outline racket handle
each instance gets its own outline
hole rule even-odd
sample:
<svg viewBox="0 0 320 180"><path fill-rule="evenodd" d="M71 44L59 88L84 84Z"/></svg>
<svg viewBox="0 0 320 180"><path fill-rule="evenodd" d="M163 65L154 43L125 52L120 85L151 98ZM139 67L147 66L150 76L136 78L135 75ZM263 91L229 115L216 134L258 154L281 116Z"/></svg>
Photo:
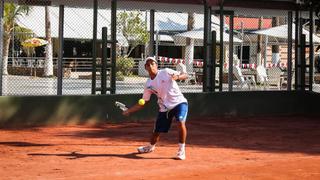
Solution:
<svg viewBox="0 0 320 180"><path fill-rule="evenodd" d="M120 106L119 108L123 111L129 110L128 109L128 108L124 106Z"/></svg>
<svg viewBox="0 0 320 180"><path fill-rule="evenodd" d="M115 104L115 105L123 111L129 110L128 109L125 104L124 104L120 102L116 101Z"/></svg>

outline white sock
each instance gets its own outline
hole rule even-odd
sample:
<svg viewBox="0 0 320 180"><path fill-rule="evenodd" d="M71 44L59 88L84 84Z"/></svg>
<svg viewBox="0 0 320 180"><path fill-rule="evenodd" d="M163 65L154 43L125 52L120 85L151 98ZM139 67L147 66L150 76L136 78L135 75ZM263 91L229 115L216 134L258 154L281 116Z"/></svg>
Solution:
<svg viewBox="0 0 320 180"><path fill-rule="evenodd" d="M179 143L179 150L185 151L185 143Z"/></svg>
<svg viewBox="0 0 320 180"><path fill-rule="evenodd" d="M155 143L154 145L150 144L149 147L151 148L155 148Z"/></svg>

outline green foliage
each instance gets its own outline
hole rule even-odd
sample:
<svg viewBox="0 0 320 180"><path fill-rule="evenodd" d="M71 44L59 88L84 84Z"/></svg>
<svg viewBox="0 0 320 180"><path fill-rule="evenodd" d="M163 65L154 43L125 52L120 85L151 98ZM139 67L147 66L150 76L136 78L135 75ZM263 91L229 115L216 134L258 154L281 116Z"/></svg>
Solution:
<svg viewBox="0 0 320 180"><path fill-rule="evenodd" d="M25 31L29 32L29 35L32 35L28 29L19 27L17 23L15 22L21 17L27 15L31 9L29 6L22 5L18 5L13 3L5 3L4 6L3 27L3 37L0 38L3 42L3 63L2 74L8 74L7 68L8 60L9 49L10 41L12 36L12 32L14 29L15 34L19 34L23 31ZM18 40L22 41L27 38L28 35L24 36L20 35L15 37L15 39L20 39Z"/></svg>
<svg viewBox="0 0 320 180"><path fill-rule="evenodd" d="M116 72L116 80L119 81L124 81L124 76L121 71L117 71L119 72Z"/></svg>
<svg viewBox="0 0 320 180"><path fill-rule="evenodd" d="M128 76L132 75L132 70L134 66L134 62L133 58L125 57L118 57L116 61L116 70L117 72L121 72L122 74L123 75Z"/></svg>
<svg viewBox="0 0 320 180"><path fill-rule="evenodd" d="M3 23L4 31L4 41L10 39L12 31L14 30L15 35L14 39L18 39L22 42L27 39L33 37L33 33L30 29L19 26L16 22L20 17L27 16L32 9L30 6L23 5L19 5L12 3L5 3L4 6L4 25Z"/></svg>
<svg viewBox="0 0 320 180"><path fill-rule="evenodd" d="M28 15L31 9L29 6L23 5L19 5L12 3L5 3L4 6L4 28L5 34L10 34L13 29L14 28L15 28L15 32L19 28L16 22L19 18L25 15ZM25 29L26 28L22 29L25 30Z"/></svg>
<svg viewBox="0 0 320 180"><path fill-rule="evenodd" d="M24 27L19 26L15 26L15 39L18 39L22 42L28 39L33 37L33 33L34 34L32 30Z"/></svg>
<svg viewBox="0 0 320 180"><path fill-rule="evenodd" d="M118 31L122 33L129 43L130 44L130 48L127 55L128 57L132 51L135 47L139 45L143 45L147 42L149 41L149 34L147 30L147 26L145 22L143 21L142 14L140 11L129 11L131 12L123 11L125 12L120 12L117 17L117 23Z"/></svg>

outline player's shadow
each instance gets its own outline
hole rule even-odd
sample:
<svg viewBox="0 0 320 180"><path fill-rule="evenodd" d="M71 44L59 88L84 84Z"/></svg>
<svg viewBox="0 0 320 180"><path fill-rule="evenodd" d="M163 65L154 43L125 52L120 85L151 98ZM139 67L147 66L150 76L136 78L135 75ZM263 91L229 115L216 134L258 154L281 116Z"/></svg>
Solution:
<svg viewBox="0 0 320 180"><path fill-rule="evenodd" d="M0 142L0 145L4 145L18 147L24 147L39 146L52 146L52 144L45 144L31 143L27 142L15 141L6 141L4 142Z"/></svg>
<svg viewBox="0 0 320 180"><path fill-rule="evenodd" d="M260 151L276 153L303 153L315 155L320 155L320 149L319 143L320 135L320 125L318 117L285 117L247 117L225 118L202 118L188 120L187 124L188 130L188 145L200 147L217 147L237 149ZM107 139L111 141L120 141L129 144L132 142L143 142L148 139L149 133L146 133L147 129L153 129L153 121L145 121L136 123L121 123L114 125L109 124L84 131L77 130L71 132L58 134L57 136L72 138L82 138ZM176 145L178 131L174 123L168 135L161 136L161 144L168 145Z"/></svg>
<svg viewBox="0 0 320 180"><path fill-rule="evenodd" d="M120 154L86 154L80 153L73 151L75 152L65 153L60 153L62 154L55 153L51 154L47 153L31 153L27 155L32 156L58 156L67 157L67 159L77 159L81 158L98 157L115 157L131 159L173 159L175 158L161 157L146 157L138 156L142 154L135 152L136 153Z"/></svg>

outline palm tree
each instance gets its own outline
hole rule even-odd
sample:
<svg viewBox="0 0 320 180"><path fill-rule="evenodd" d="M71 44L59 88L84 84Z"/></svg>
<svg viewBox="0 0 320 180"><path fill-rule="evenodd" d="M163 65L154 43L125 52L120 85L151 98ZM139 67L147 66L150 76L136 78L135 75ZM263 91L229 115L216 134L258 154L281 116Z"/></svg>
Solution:
<svg viewBox="0 0 320 180"><path fill-rule="evenodd" d="M258 35L257 40L257 63L256 61L257 66L261 65L262 63L261 61L262 57L261 53L262 47L262 35ZM263 24L263 17L259 17L258 24L258 29L261 30L263 25L262 22Z"/></svg>
<svg viewBox="0 0 320 180"><path fill-rule="evenodd" d="M22 40L27 38L29 33L30 33L30 30L22 27L19 27L16 22L19 17L23 16L28 14L31 8L29 6L21 5L17 5L13 3L5 3L4 8L4 19L3 17L4 22L3 29L4 29L3 44L3 67L2 71L3 75L7 75L8 74L8 70L7 68L8 64L8 60L9 48L11 38L11 34L13 30L19 34L20 35L16 37Z"/></svg>
<svg viewBox="0 0 320 180"><path fill-rule="evenodd" d="M280 49L279 45L272 45L272 63L276 63L275 64L280 62ZM285 24L285 19L282 17L273 17L272 20L272 27L274 27Z"/></svg>
<svg viewBox="0 0 320 180"><path fill-rule="evenodd" d="M186 64L187 72L191 72L193 71L193 67L194 49L194 40L190 38L188 38L186 39L185 54ZM191 12L188 13L188 18L187 31L190 31L194 29L195 19L195 13Z"/></svg>
<svg viewBox="0 0 320 180"><path fill-rule="evenodd" d="M45 6L45 22L46 36L46 40L48 41L48 45L47 43L45 50L46 51L44 71L44 76L52 76L53 74L53 56L51 32L51 28L50 15L49 7L47 6Z"/></svg>

